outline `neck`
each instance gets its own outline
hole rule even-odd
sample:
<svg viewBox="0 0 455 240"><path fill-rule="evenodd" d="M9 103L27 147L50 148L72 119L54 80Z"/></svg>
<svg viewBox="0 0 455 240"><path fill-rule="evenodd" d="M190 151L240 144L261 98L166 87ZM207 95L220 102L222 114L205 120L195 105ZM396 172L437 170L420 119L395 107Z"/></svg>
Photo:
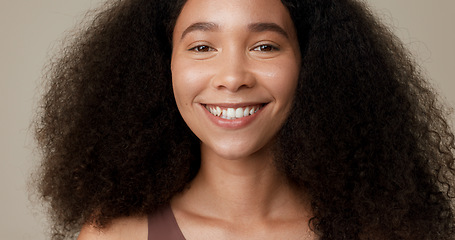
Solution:
<svg viewBox="0 0 455 240"><path fill-rule="evenodd" d="M216 218L220 216L227 220L234 221L247 217L250 219L255 218L259 219L279 217L284 212L293 211L298 204L299 200L295 193L287 183L284 177L278 173L273 163L272 154L268 151L260 152L252 155L247 158L235 160L226 160L209 151L202 146L201 157L201 167L198 174L191 184L189 189L180 196L181 201L177 201L186 205L185 209L191 209L207 217Z"/></svg>

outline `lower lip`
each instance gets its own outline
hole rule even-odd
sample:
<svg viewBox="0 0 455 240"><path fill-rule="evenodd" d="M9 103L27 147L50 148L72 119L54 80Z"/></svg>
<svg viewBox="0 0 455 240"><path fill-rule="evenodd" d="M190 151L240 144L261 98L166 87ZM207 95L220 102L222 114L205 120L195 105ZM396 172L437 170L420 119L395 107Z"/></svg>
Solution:
<svg viewBox="0 0 455 240"><path fill-rule="evenodd" d="M253 114L245 117L233 119L226 119L212 115L205 107L205 106L201 105L205 113L211 121L212 122L216 125L223 128L232 129L239 129L245 127L255 120L266 106L267 105L265 105Z"/></svg>

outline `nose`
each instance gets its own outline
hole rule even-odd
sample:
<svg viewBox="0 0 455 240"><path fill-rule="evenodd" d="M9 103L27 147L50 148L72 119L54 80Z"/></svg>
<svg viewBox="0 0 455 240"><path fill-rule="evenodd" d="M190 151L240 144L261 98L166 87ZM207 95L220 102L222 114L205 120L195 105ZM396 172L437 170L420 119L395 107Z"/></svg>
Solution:
<svg viewBox="0 0 455 240"><path fill-rule="evenodd" d="M217 71L212 81L213 87L221 90L225 89L231 92L236 92L241 89L248 88L252 88L256 84L256 80L251 68L251 64L249 63L246 55L241 53L241 51L234 52L233 50L229 52L224 52L222 57L220 57L218 63Z"/></svg>

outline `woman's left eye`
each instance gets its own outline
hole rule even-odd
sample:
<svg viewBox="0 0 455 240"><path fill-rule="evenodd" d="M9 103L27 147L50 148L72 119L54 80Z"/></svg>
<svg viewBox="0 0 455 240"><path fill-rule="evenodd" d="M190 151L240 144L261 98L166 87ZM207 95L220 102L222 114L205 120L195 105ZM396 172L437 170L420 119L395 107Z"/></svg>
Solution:
<svg viewBox="0 0 455 240"><path fill-rule="evenodd" d="M278 51L279 49L278 47L268 44L262 44L264 45L260 45L253 48L252 51L267 52Z"/></svg>

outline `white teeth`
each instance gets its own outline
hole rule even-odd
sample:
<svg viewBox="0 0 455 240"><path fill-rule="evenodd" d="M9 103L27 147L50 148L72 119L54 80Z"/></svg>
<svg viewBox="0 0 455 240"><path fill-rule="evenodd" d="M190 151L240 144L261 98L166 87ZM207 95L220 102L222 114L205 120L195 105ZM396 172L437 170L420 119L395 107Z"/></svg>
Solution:
<svg viewBox="0 0 455 240"><path fill-rule="evenodd" d="M217 106L216 109L216 116L220 116L222 112L221 108Z"/></svg>
<svg viewBox="0 0 455 240"><path fill-rule="evenodd" d="M251 114L249 114L250 108L251 107L246 107L244 111L243 112L243 116L247 116Z"/></svg>
<svg viewBox="0 0 455 240"><path fill-rule="evenodd" d="M235 111L235 116L236 118L240 118L244 116L244 112L242 108L237 108Z"/></svg>
<svg viewBox="0 0 455 240"><path fill-rule="evenodd" d="M212 115L220 117L226 119L235 119L245 117L251 115L252 115L258 111L261 107L262 106L257 105L255 106L249 106L242 108L222 108L218 106L206 106L206 108Z"/></svg>
<svg viewBox="0 0 455 240"><path fill-rule="evenodd" d="M235 118L236 114L235 110L232 108L228 108L227 111L227 117L230 118Z"/></svg>
<svg viewBox="0 0 455 240"><path fill-rule="evenodd" d="M222 112L221 108L217 107L215 107L217 108L213 107L208 108L206 107L209 111L210 113L216 116L220 116L222 113Z"/></svg>

